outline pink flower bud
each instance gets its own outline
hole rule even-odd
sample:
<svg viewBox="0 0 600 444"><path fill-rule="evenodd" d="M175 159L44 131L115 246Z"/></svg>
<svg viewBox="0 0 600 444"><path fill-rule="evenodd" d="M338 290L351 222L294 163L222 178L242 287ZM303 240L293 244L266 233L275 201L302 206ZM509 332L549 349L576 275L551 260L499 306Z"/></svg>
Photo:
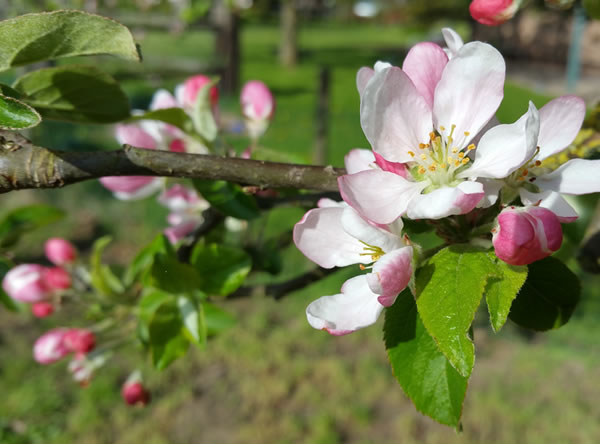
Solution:
<svg viewBox="0 0 600 444"><path fill-rule="evenodd" d="M240 100L242 111L245 117L251 120L269 120L273 117L275 106L274 99L270 90L263 82L256 80L251 80L244 85L241 92Z"/></svg>
<svg viewBox="0 0 600 444"><path fill-rule="evenodd" d="M50 290L64 290L70 288L72 283L70 274L62 268L58 267L53 267L45 270L43 278L46 285Z"/></svg>
<svg viewBox="0 0 600 444"><path fill-rule="evenodd" d="M144 387L141 382L133 382L129 383L125 383L122 388L122 396L125 401L128 405L134 405L138 404L145 405L149 403L151 399L151 395Z"/></svg>
<svg viewBox="0 0 600 444"><path fill-rule="evenodd" d="M91 351L95 348L95 335L91 331L84 329L74 328L76 329L69 329L64 336L63 342L66 348L71 351L78 353L87 353Z"/></svg>
<svg viewBox="0 0 600 444"><path fill-rule="evenodd" d="M180 153L186 152L184 140L180 139L175 139L170 142L169 147L169 151L174 152L182 152Z"/></svg>
<svg viewBox="0 0 600 444"><path fill-rule="evenodd" d="M62 265L72 263L76 259L77 253L73 244L66 240L61 238L49 238L45 244L45 253L48 259L55 265Z"/></svg>
<svg viewBox="0 0 600 444"><path fill-rule="evenodd" d="M71 351L64 345L64 337L68 330L63 328L57 328L49 331L37 339L34 345L33 350L34 359L41 364L51 364L61 359Z"/></svg>
<svg viewBox="0 0 600 444"><path fill-rule="evenodd" d="M194 105L199 91L212 80L208 77L203 75L197 75L187 79L183 85L181 101L184 108L192 108ZM217 106L219 96L217 86L212 86L209 93L211 103L213 107Z"/></svg>
<svg viewBox="0 0 600 444"><path fill-rule="evenodd" d="M32 304L31 309L34 316L38 318L44 318L50 316L54 311L54 307L51 303L47 302L39 302Z"/></svg>
<svg viewBox="0 0 600 444"><path fill-rule="evenodd" d="M547 257L560 248L562 241L562 228L557 216L550 210L540 207L532 206L528 207L509 207L502 211L497 218L498 225L492 230L494 248L497 257L506 262L513 265L525 265Z"/></svg>
<svg viewBox="0 0 600 444"><path fill-rule="evenodd" d="M522 0L473 0L470 5L469 9L472 17L477 21L485 25L492 26L499 25L512 18L518 10Z"/></svg>
<svg viewBox="0 0 600 444"><path fill-rule="evenodd" d="M44 279L46 268L36 264L22 264L10 270L3 279L2 286L5 292L12 298L17 301L33 303L45 300L50 296L51 290L48 288Z"/></svg>

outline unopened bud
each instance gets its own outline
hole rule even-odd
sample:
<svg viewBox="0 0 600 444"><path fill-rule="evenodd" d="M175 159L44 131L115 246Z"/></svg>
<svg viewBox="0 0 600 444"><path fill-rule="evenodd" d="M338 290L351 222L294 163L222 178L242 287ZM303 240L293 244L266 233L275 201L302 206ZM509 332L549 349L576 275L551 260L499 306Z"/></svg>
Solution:
<svg viewBox="0 0 600 444"><path fill-rule="evenodd" d="M68 330L64 328L57 328L47 332L36 340L33 350L34 359L41 364L51 364L61 359L71 351L64 345L64 338Z"/></svg>
<svg viewBox="0 0 600 444"><path fill-rule="evenodd" d="M47 287L51 290L64 290L70 288L72 283L71 277L69 273L64 269L60 267L53 267L45 270L43 277Z"/></svg>
<svg viewBox="0 0 600 444"><path fill-rule="evenodd" d="M122 388L122 396L125 401L128 405L134 405L138 404L145 405L149 403L151 398L150 394L144 387L142 383L138 381L138 382L125 383Z"/></svg>
<svg viewBox="0 0 600 444"><path fill-rule="evenodd" d="M470 15L477 21L485 25L492 26L500 25L513 17L519 8L522 0L473 0L469 7Z"/></svg>
<svg viewBox="0 0 600 444"><path fill-rule="evenodd" d="M18 301L31 303L43 301L49 297L51 292L43 278L47 268L36 264L22 264L10 270L5 276L2 283L2 287L7 294L13 299Z"/></svg>
<svg viewBox="0 0 600 444"><path fill-rule="evenodd" d="M90 331L86 329L69 329L66 333L64 337L64 346L71 351L78 353L87 353L91 351L95 348L95 335Z"/></svg>
<svg viewBox="0 0 600 444"><path fill-rule="evenodd" d="M44 247L47 258L54 264L59 266L71 263L76 259L77 252L72 243L62 238L49 238L46 242Z"/></svg>
<svg viewBox="0 0 600 444"><path fill-rule="evenodd" d="M38 318L44 318L50 316L54 311L54 307L51 303L47 302L37 302L31 305L31 310L33 315Z"/></svg>

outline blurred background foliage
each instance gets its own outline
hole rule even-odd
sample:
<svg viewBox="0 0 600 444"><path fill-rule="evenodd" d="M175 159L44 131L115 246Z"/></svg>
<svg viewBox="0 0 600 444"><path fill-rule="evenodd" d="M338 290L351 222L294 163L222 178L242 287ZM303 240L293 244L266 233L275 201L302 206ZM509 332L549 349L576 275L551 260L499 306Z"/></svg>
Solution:
<svg viewBox="0 0 600 444"><path fill-rule="evenodd" d="M30 356L34 339L49 327L66 323L86 325L74 308L66 308L54 318L38 320L0 310L0 443L284 443L459 442L594 443L600 440L599 374L600 284L598 276L582 272L575 259L596 203L596 195L574 200L582 217L568 228L560 255L583 280L583 299L569 325L541 336L508 325L496 336L488 329L485 310L476 319L475 339L479 356L464 409L464 431L460 436L416 412L391 375L381 337L381 324L339 339L311 329L304 318L304 307L317 296L335 293L350 271L342 271L278 301L258 295L224 304L238 317L237 326L210 341L206 351L195 350L163 373L153 372L149 361L144 364L154 401L146 409L131 409L121 403L119 388L131 368L136 366L139 356L121 357L96 376L89 387L81 388L71 381L63 363L41 368ZM259 78L271 88L278 102L274 121L261 142L261 158L307 163L313 160L319 72L325 67L331 74L326 161L341 167L344 155L354 147L368 147L359 123L359 101L355 86L356 69L382 59L400 65L409 46L421 40L441 41L440 27L453 26L468 40L475 26L468 19L468 0L364 2L333 0L298 1L298 59L294 67L282 67L278 60L281 2L273 0L228 1L240 18L240 82ZM210 2L189 0L21 0L0 3L0 15L4 18L27 12L65 8L85 9L121 19L132 27L146 59L139 67L109 58L96 60L122 83L134 108L146 108L156 88L171 89L192 73L221 71L224 62L215 50L216 33L210 24ZM67 236L85 251L100 235L111 234L115 240L107 250L107 261L122 267L165 226L166 211L153 200L120 203L96 182L86 182L60 190L15 192L2 196L3 212L28 203L49 203L69 212L66 220L26 236L14 252L17 262L41 261L43 240L51 236ZM530 98L539 107L564 91L564 64L552 62L542 66L511 58L503 103L497 115L502 122L514 122L526 109ZM45 122L27 135L38 144L67 150L118 149L112 127ZM285 207L264 216L249 229L256 238L273 239L289 230L305 210ZM281 282L312 267L291 245L281 252L283 272L274 279ZM597 67L584 67L578 88L591 108L600 95ZM238 97L235 91L220 100L223 121L234 127L239 118ZM239 152L247 146L248 140L232 132L226 140ZM2 73L0 81L9 83L16 73ZM265 274L254 277L256 283L274 280ZM568 13L558 13L568 22Z"/></svg>

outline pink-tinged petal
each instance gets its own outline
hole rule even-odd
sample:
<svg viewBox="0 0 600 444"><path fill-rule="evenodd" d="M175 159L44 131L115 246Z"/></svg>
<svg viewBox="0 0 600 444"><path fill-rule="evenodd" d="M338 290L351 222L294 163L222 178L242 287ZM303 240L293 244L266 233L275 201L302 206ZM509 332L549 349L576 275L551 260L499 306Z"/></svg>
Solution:
<svg viewBox="0 0 600 444"><path fill-rule="evenodd" d="M479 208L487 208L495 204L499 196L500 191L504 184L501 180L481 178L477 180L483 185L484 192L484 196L479 202L476 207Z"/></svg>
<svg viewBox="0 0 600 444"><path fill-rule="evenodd" d="M186 108L192 108L194 105L198 94L204 86L211 82L211 78L204 75L195 75L185 80L183 87L180 93L183 106ZM216 86L212 86L209 92L210 101L213 107L217 105L219 96L218 90Z"/></svg>
<svg viewBox="0 0 600 444"><path fill-rule="evenodd" d="M62 328L56 328L47 332L38 338L34 344L33 351L34 359L39 363L44 365L53 363L63 358L70 352L66 347L63 342L64 337L68 331L68 329Z"/></svg>
<svg viewBox="0 0 600 444"><path fill-rule="evenodd" d="M535 184L541 188L555 191L561 193L579 195L600 192L600 160L571 159L554 171L544 176L538 176Z"/></svg>
<svg viewBox="0 0 600 444"><path fill-rule="evenodd" d="M393 251L381 257L375 264L372 270L367 276L367 281L371 290L375 293L379 295L378 302L386 307L393 305L399 293L404 290L408 284L412 275L412 260L413 254L412 247L405 247Z"/></svg>
<svg viewBox="0 0 600 444"><path fill-rule="evenodd" d="M114 193L115 197L121 200L133 200L142 199L149 196L159 190L163 185L165 179L143 176L113 176L109 177L104 177L99 179L102 185Z"/></svg>
<svg viewBox="0 0 600 444"><path fill-rule="evenodd" d="M407 152L417 148L420 143L428 142L432 126L431 110L408 76L400 69L396 67L389 67L375 74L366 87L362 96L360 114L362 128L374 151L384 156L387 160L395 162L405 162L413 160Z"/></svg>
<svg viewBox="0 0 600 444"><path fill-rule="evenodd" d="M173 95L168 91L164 89L158 89L154 94L151 102L148 109L153 110L171 108L178 107L177 101Z"/></svg>
<svg viewBox="0 0 600 444"><path fill-rule="evenodd" d="M571 95L567 95L552 100L539 110L540 120L540 128L538 142L540 149L538 159L542 160L559 152L566 148L575 138L581 128L585 115L585 103L581 98Z"/></svg>
<svg viewBox="0 0 600 444"><path fill-rule="evenodd" d="M561 223L571 223L578 219L579 215L573 207L558 193L548 190L546 190L540 193L532 193L521 187L519 191L522 203L526 205L538 205L551 211L556 215Z"/></svg>
<svg viewBox="0 0 600 444"><path fill-rule="evenodd" d="M62 265L74 262L77 256L77 251L74 245L66 239L55 237L47 240L44 245L44 251L49 261L56 265Z"/></svg>
<svg viewBox="0 0 600 444"><path fill-rule="evenodd" d="M344 231L341 220L344 208L329 207L313 209L307 212L304 216L295 226L293 232L293 239L298 249L308 258L324 268L340 267L358 263L372 263L370 257L362 256L364 245Z"/></svg>
<svg viewBox="0 0 600 444"><path fill-rule="evenodd" d="M512 18L518 10L522 0L473 0L469 7L470 14L475 20L484 25L493 26L499 25Z"/></svg>
<svg viewBox="0 0 600 444"><path fill-rule="evenodd" d="M447 54L449 59L453 58L460 49L464 44L462 39L453 29L449 28L442 28L442 34L447 46L446 54Z"/></svg>
<svg viewBox="0 0 600 444"><path fill-rule="evenodd" d="M344 158L344 162L346 170L348 174L354 174L359 172L373 169L375 158L374 154L372 150L362 149L352 149Z"/></svg>
<svg viewBox="0 0 600 444"><path fill-rule="evenodd" d="M175 244L193 232L199 226L198 221L190 220L191 221L184 222L178 225L166 228L163 232L170 242L171 244Z"/></svg>
<svg viewBox="0 0 600 444"><path fill-rule="evenodd" d="M182 153L186 152L184 140L180 139L173 139L169 144L169 151Z"/></svg>
<svg viewBox="0 0 600 444"><path fill-rule="evenodd" d="M273 117L275 106L275 102L271 92L264 82L257 80L250 80L243 87L240 96L240 102L243 115L250 120L268 120Z"/></svg>
<svg viewBox="0 0 600 444"><path fill-rule="evenodd" d="M539 113L531 101L528 112L513 124L498 125L492 128L483 135L475 152L475 159L472 165L457 175L457 177L477 177L501 179L507 177L528 161L535 154L537 137L539 130Z"/></svg>
<svg viewBox="0 0 600 444"><path fill-rule="evenodd" d="M434 91L442 75L443 70L448 62L448 58L445 52L439 45L429 42L422 42L412 47L408 53L403 63L402 69L412 81L418 91L424 98L430 108L433 108Z"/></svg>
<svg viewBox="0 0 600 444"><path fill-rule="evenodd" d="M348 206L348 204L342 201L340 202L334 200L329 198L321 198L317 203L317 207L322 208L336 207L337 208L344 208Z"/></svg>
<svg viewBox="0 0 600 444"><path fill-rule="evenodd" d="M484 196L484 191L483 186L480 182L465 181L460 183L457 187L444 187L434 190L429 193L416 196L410 204L407 211L407 217L413 219L440 219L452 215L466 214L475 208Z"/></svg>
<svg viewBox="0 0 600 444"><path fill-rule="evenodd" d="M151 135L140 126L136 124L120 124L116 126L115 133L117 140L121 145L128 144L139 148L156 149L156 141Z"/></svg>
<svg viewBox="0 0 600 444"><path fill-rule="evenodd" d="M374 324L377 320L384 307L377 300L378 296L370 290L365 274L348 280L342 287L342 293L331 296L324 296L311 303L306 310L307 320L312 327L320 330L324 330L333 335L339 336L351 333L359 329Z"/></svg>
<svg viewBox="0 0 600 444"><path fill-rule="evenodd" d="M505 75L505 64L502 55L494 48L487 44L479 42L471 42L464 45L453 58L449 61L435 90L433 112L434 126L441 132L441 126L448 130L455 124L454 139L454 146L465 147L469 142L493 116L502 101Z"/></svg>
<svg viewBox="0 0 600 444"><path fill-rule="evenodd" d="M363 67L358 70L356 77L356 84L358 92L360 97L362 97L365 88L368 82L374 75L374 70L368 67Z"/></svg>
<svg viewBox="0 0 600 444"><path fill-rule="evenodd" d="M405 246L402 239L396 235L382 228L376 226L361 217L354 209L347 207L342 214L342 224L344 231L354 238L363 243L363 246L367 246L379 247L386 253ZM367 261L372 263L372 260Z"/></svg>
<svg viewBox="0 0 600 444"><path fill-rule="evenodd" d="M543 252L550 254L558 250L561 246L563 237L561 224L557 216L551 211L542 207L534 207L536 206L528 208L527 212L536 219L538 233L544 233L540 237L541 248Z"/></svg>
<svg viewBox="0 0 600 444"><path fill-rule="evenodd" d="M411 200L416 196L427 186L427 182L411 182L394 173L376 170L372 170L338 177L338 185L343 199L364 217L379 224L390 224L405 212Z"/></svg>
<svg viewBox="0 0 600 444"><path fill-rule="evenodd" d="M388 161L382 156L375 151L374 154L376 161L376 165L380 167L384 171L390 172L401 176L406 179L408 175L408 170L405 163L393 162Z"/></svg>
<svg viewBox="0 0 600 444"><path fill-rule="evenodd" d="M32 303L43 301L51 295L51 291L43 278L46 271L45 267L35 264L21 264L8 271L4 277L2 283L2 288L12 299L23 302Z"/></svg>

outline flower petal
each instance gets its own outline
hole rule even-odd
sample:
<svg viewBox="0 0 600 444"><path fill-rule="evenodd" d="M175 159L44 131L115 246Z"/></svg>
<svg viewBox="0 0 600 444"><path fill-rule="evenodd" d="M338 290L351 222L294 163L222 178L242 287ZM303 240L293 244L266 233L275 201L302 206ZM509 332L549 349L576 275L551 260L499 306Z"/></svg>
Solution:
<svg viewBox="0 0 600 444"><path fill-rule="evenodd" d="M346 170L348 174L352 174L357 173L361 171L370 170L374 167L371 165L375 163L375 157L372 150L362 149L355 148L351 150L344 158L344 162Z"/></svg>
<svg viewBox="0 0 600 444"><path fill-rule="evenodd" d="M573 207L558 193L548 190L546 190L541 193L532 193L521 187L519 191L522 203L525 205L538 205L543 208L546 208L553 212L558 218L561 223L568 223L573 222L578 219L579 215Z"/></svg>
<svg viewBox="0 0 600 444"><path fill-rule="evenodd" d="M411 202L407 210L407 217L411 219L440 219L452 215L465 214L474 209L484 196L483 186L480 182L464 181L456 187L443 187L430 192L431 193L417 195Z"/></svg>
<svg viewBox="0 0 600 444"><path fill-rule="evenodd" d="M135 124L117 124L115 131L115 135L120 145L127 144L140 148L155 149L156 147L156 141L152 136L139 125Z"/></svg>
<svg viewBox="0 0 600 444"><path fill-rule="evenodd" d="M395 162L391 162L387 160L382 156L376 152L374 152L375 159L376 159L375 163L381 170L391 172L398 175L402 176L403 178L407 178L408 170L405 163Z"/></svg>
<svg viewBox="0 0 600 444"><path fill-rule="evenodd" d="M393 251L381 257L375 264L372 273L367 274L367 281L371 290L375 293L379 295L378 299L379 303L386 307L392 306L398 295L408 284L412 275L412 260L413 254L412 247L405 247Z"/></svg>
<svg viewBox="0 0 600 444"><path fill-rule="evenodd" d="M342 225L342 215L346 208L339 207L328 207L309 210L295 226L293 232L293 238L296 245L301 252L312 261L325 268L339 267L359 263L369 263L373 261L368 257L359 255L363 252L364 245L345 231Z"/></svg>
<svg viewBox="0 0 600 444"><path fill-rule="evenodd" d="M408 53L403 63L402 69L412 81L418 91L424 98L430 108L432 108L435 88L440 80L444 68L448 62L448 57L440 46L431 42L422 42L412 47Z"/></svg>
<svg viewBox="0 0 600 444"><path fill-rule="evenodd" d="M493 205L497 200L499 196L500 191L504 184L504 182L500 180L482 178L477 180L483 185L484 192L484 196L477 205L477 208L487 208Z"/></svg>
<svg viewBox="0 0 600 444"><path fill-rule="evenodd" d="M579 195L600 192L600 174L597 173L600 171L600 160L572 159L564 164L554 171L544 176L538 176L536 183L540 188L556 191L560 193Z"/></svg>
<svg viewBox="0 0 600 444"><path fill-rule="evenodd" d="M142 199L149 196L160 189L165 181L161 178L143 176L110 176L101 178L99 180L103 186L113 192L115 197L121 200L135 200Z"/></svg>
<svg viewBox="0 0 600 444"><path fill-rule="evenodd" d="M446 54L447 54L449 59L453 58L464 44L462 39L453 29L449 28L442 28L442 34L447 46Z"/></svg>
<svg viewBox="0 0 600 444"><path fill-rule="evenodd" d="M475 152L475 159L472 165L457 175L457 177L464 177L505 178L529 160L535 152L537 137L539 130L539 113L531 101L528 112L513 124L498 125L492 128L483 135Z"/></svg>
<svg viewBox="0 0 600 444"><path fill-rule="evenodd" d="M585 115L585 103L581 98L571 95L565 95L557 98L551 101L539 110L540 118L540 128L538 142L540 148L540 152L537 157L542 160L559 152L568 146L574 139L581 128Z"/></svg>
<svg viewBox="0 0 600 444"><path fill-rule="evenodd" d="M178 106L175 97L168 91L164 89L158 89L154 94L151 102L149 106L149 110L156 110L160 109L173 108Z"/></svg>
<svg viewBox="0 0 600 444"><path fill-rule="evenodd" d="M345 175L338 178L338 184L342 198L364 217L377 223L388 224L392 222L405 212L411 199L418 194L427 186L427 182L411 182L393 173L376 170L371 170L349 175Z"/></svg>
<svg viewBox="0 0 600 444"><path fill-rule="evenodd" d="M362 97L360 112L362 128L373 149L389 161L398 162L406 162L412 160L407 152L415 149L421 143L427 142L432 129L431 110L408 76L397 67L390 67L375 73L365 89Z"/></svg>
<svg viewBox="0 0 600 444"><path fill-rule="evenodd" d="M367 67L363 67L358 70L356 77L356 84L358 92L360 97L362 97L365 88L368 82L373 76L376 72L371 68Z"/></svg>
<svg viewBox="0 0 600 444"><path fill-rule="evenodd" d="M433 118L435 127L441 132L441 127L451 128L453 124L457 126L454 135L454 145L458 147L465 147L469 142L493 116L503 97L503 91L505 75L505 64L502 55L494 48L487 44L479 42L471 42L464 45L448 63L436 88L434 96Z"/></svg>
<svg viewBox="0 0 600 444"><path fill-rule="evenodd" d="M339 336L351 333L359 329L374 324L377 320L384 307L377 300L377 295L370 290L365 275L361 275L347 280L342 287L342 293L331 296L324 296L311 303L306 310L307 320L312 327L320 330L324 330L333 335Z"/></svg>
<svg viewBox="0 0 600 444"><path fill-rule="evenodd" d="M386 253L393 251L404 246L402 239L396 235L389 232L370 223L359 215L353 208L347 207L342 214L342 224L344 231L354 238L367 245L381 248Z"/></svg>

